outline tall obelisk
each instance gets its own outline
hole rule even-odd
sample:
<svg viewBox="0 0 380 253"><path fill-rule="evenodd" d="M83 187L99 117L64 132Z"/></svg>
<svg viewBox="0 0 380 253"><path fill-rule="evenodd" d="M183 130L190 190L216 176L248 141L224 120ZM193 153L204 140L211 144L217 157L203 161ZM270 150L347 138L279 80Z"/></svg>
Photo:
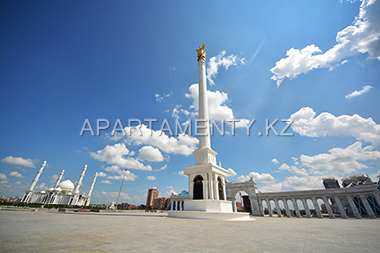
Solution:
<svg viewBox="0 0 380 253"><path fill-rule="evenodd" d="M38 181L41 174L42 174L43 170L46 165L46 161L44 161L37 173L30 186L23 197L22 201L20 202L24 202L26 203L30 202L32 194L34 190L34 188Z"/></svg>
<svg viewBox="0 0 380 253"><path fill-rule="evenodd" d="M199 87L199 124L198 122L199 130L199 149L206 148L211 148L210 139L209 122L208 105L207 94L206 71L206 51L204 51L205 45L204 43L203 46L196 50L198 53Z"/></svg>

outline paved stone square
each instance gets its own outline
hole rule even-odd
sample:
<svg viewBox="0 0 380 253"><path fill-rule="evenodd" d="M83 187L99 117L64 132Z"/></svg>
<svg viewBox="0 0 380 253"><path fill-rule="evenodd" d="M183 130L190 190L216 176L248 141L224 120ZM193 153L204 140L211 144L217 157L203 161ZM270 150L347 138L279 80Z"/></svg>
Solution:
<svg viewBox="0 0 380 253"><path fill-rule="evenodd" d="M0 252L99 252L103 251L116 252L380 252L380 219L351 219L345 220L338 218L333 220L312 218L313 219L300 218L257 217L251 221L214 221L168 218L165 213L124 212L116 213L80 213L68 212L64 213L42 210L35 212L28 210L11 211L2 209L0 213Z"/></svg>

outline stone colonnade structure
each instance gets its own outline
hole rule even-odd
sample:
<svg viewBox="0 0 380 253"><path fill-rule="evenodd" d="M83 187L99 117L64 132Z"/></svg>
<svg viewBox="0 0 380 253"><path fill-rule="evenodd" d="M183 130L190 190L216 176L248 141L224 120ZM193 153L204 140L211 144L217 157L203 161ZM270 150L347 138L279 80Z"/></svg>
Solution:
<svg viewBox="0 0 380 253"><path fill-rule="evenodd" d="M371 197L377 202L379 207L380 202L379 191L376 185L363 185L355 187L330 189L299 191L278 192L262 193L256 193L256 184L252 178L249 181L241 183L226 183L227 200L233 201L234 205L233 209L236 211L236 194L240 191L245 191L249 196L251 204L253 216L264 216L263 206L263 202L266 202L268 208L269 216L273 218L274 214L271 208L275 208L278 217L282 217L279 202L282 201L285 211L287 217L291 218L291 213L289 208L288 201L290 200L294 207L296 217L301 218L300 210L297 201L300 200L305 210L307 218L311 218L312 216L307 201L311 199L318 218L324 218L318 204L318 200L322 200L327 210L330 219L334 219L335 216L328 200L331 199L337 206L343 219L348 219L347 214L342 204L343 199L347 200L354 214L355 218L360 219L361 216L354 202L354 198L358 198L362 201L369 218L375 219L376 217L367 199ZM272 200L274 202L274 206L270 205ZM376 204L372 203L376 207Z"/></svg>

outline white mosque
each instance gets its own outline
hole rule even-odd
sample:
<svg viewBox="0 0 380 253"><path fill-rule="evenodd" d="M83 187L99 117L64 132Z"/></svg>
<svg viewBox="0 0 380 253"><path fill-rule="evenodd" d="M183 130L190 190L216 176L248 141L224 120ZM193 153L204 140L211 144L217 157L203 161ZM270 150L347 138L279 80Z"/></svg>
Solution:
<svg viewBox="0 0 380 253"><path fill-rule="evenodd" d="M48 204L57 205L87 206L90 204L91 196L96 180L98 173L95 173L91 186L87 195L79 193L79 189L85 174L88 165L85 165L76 186L69 180L61 181L64 173L63 169L61 173L56 182L54 186L48 190L43 190L38 192L34 192L34 188L37 183L40 176L46 164L46 161L44 161L37 173L30 186L26 191L21 202L28 203Z"/></svg>

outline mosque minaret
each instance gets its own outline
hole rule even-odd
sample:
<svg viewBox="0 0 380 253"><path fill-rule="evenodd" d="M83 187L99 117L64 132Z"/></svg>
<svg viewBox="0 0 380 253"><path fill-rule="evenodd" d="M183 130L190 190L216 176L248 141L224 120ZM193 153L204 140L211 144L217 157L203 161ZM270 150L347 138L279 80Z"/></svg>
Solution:
<svg viewBox="0 0 380 253"><path fill-rule="evenodd" d="M35 186L38 181L41 174L42 174L43 170L46 165L46 161L44 161L37 173L32 182L29 188L27 189L25 194L22 200L22 202L29 202L33 193L34 189Z"/></svg>

